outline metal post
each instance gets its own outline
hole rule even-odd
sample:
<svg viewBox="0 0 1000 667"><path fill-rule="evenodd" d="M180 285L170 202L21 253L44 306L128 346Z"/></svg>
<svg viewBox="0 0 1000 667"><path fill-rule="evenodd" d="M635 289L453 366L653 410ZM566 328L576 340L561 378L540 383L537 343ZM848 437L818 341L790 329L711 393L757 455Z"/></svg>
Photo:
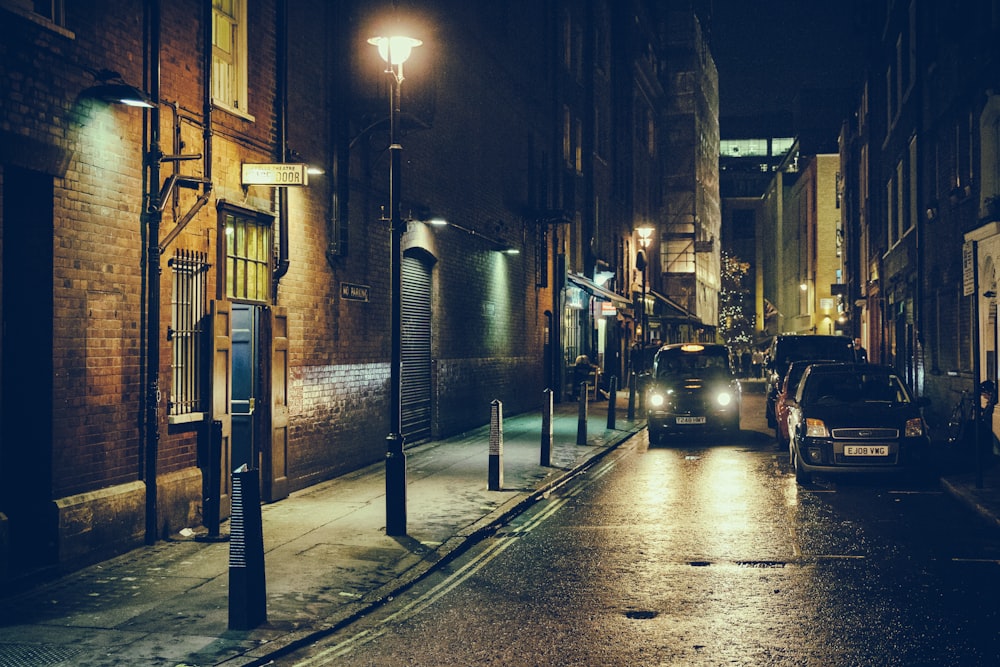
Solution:
<svg viewBox="0 0 1000 667"><path fill-rule="evenodd" d="M256 627L267 621L266 604L266 586L259 485L259 470L247 469L245 465L232 474L232 507L230 521L231 533L229 564L229 630L248 630Z"/></svg>
<svg viewBox="0 0 1000 667"><path fill-rule="evenodd" d="M489 445L488 489L492 491L500 491L503 487L503 427L502 422L503 414L501 401L494 399L491 404L490 440Z"/></svg>
<svg viewBox="0 0 1000 667"><path fill-rule="evenodd" d="M578 423L578 427L576 444L581 445L587 445L587 439L588 397L587 398L588 386L588 382L582 382L580 388Z"/></svg>
<svg viewBox="0 0 1000 667"><path fill-rule="evenodd" d="M547 467L551 465L551 447L553 435L553 425L552 421L553 405L553 392L550 388L546 388L543 392L541 442L540 465Z"/></svg>
<svg viewBox="0 0 1000 667"><path fill-rule="evenodd" d="M611 430L615 429L616 417L616 407L617 399L616 395L617 391L617 377L613 375L609 378L609 382L608 393L609 391L607 418L607 428Z"/></svg>
<svg viewBox="0 0 1000 667"><path fill-rule="evenodd" d="M400 113L401 75L389 63L389 72L393 75L394 85L390 87L390 228L391 355L390 366L389 407L390 431L386 439L386 534L392 536L403 536L407 533L406 478L406 460L404 452L404 437L402 433L401 402L401 246L403 224L401 218L401 146L399 142L399 117Z"/></svg>
<svg viewBox="0 0 1000 667"><path fill-rule="evenodd" d="M627 414L627 419L632 422L635 418L636 373L632 371L629 377L629 396Z"/></svg>

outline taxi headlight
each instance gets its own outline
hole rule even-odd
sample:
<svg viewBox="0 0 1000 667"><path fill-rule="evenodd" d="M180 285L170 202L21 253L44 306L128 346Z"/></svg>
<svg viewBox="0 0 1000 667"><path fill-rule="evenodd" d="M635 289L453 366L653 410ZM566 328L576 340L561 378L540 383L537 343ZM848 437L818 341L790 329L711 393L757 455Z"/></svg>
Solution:
<svg viewBox="0 0 1000 667"><path fill-rule="evenodd" d="M904 430L905 437L919 437L924 435L924 425L921 417L908 419L905 425L905 432Z"/></svg>
<svg viewBox="0 0 1000 667"><path fill-rule="evenodd" d="M658 392L650 393L649 399L649 403L651 407L657 408L661 407L665 404L666 400L663 394Z"/></svg>
<svg viewBox="0 0 1000 667"><path fill-rule="evenodd" d="M822 420L814 418L806 418L806 437L816 437L823 438L828 437L828 432L824 422Z"/></svg>
<svg viewBox="0 0 1000 667"><path fill-rule="evenodd" d="M720 391L716 396L716 400L719 405L724 407L729 405L733 400L732 394L728 391Z"/></svg>

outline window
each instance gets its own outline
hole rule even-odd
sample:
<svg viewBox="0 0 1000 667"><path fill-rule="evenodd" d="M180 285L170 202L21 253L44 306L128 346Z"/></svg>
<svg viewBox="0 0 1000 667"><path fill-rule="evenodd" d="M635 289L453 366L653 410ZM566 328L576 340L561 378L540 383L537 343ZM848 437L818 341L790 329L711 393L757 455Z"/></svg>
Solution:
<svg viewBox="0 0 1000 667"><path fill-rule="evenodd" d="M65 0L0 0L0 6L24 17L38 24L51 28L66 28L65 13Z"/></svg>
<svg viewBox="0 0 1000 667"><path fill-rule="evenodd" d="M206 313L205 273L209 267L205 254L191 251L177 250L168 263L173 273L173 294L171 308L171 325L166 335L172 346L172 381L168 413L171 417L198 414L203 411L201 373L202 367L202 327Z"/></svg>
<svg viewBox="0 0 1000 667"><path fill-rule="evenodd" d="M216 105L244 116L248 116L247 87L247 39L246 0L212 0L213 4L212 24L213 46L212 57L213 101Z"/></svg>
<svg viewBox="0 0 1000 667"><path fill-rule="evenodd" d="M270 221L249 214L232 211L222 211L224 235L219 251L224 253L225 263L225 297L233 300L268 303L270 299L272 246Z"/></svg>

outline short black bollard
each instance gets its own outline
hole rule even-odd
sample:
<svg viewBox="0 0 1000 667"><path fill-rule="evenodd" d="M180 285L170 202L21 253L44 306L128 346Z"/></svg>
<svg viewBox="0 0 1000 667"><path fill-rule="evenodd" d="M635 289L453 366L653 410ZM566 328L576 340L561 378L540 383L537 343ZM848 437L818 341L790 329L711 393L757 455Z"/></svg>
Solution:
<svg viewBox="0 0 1000 667"><path fill-rule="evenodd" d="M611 430L615 429L616 421L616 407L617 399L616 395L617 391L617 377L612 375L609 379L608 394L607 429Z"/></svg>
<svg viewBox="0 0 1000 667"><path fill-rule="evenodd" d="M634 371L629 374L629 396L627 414L627 418L630 422L635 419L635 410L636 376Z"/></svg>
<svg viewBox="0 0 1000 667"><path fill-rule="evenodd" d="M226 540L220 533L220 516L221 476L222 422L218 420L213 420L210 425L210 434L206 478L204 483L206 491L203 499L202 512L202 522L207 530L207 534L195 536L196 541L217 542Z"/></svg>
<svg viewBox="0 0 1000 667"><path fill-rule="evenodd" d="M245 465L233 473L232 486L232 505L230 521L229 590L229 630L248 630L256 627L267 621L266 602L266 586L259 484L259 470L248 469Z"/></svg>
<svg viewBox="0 0 1000 667"><path fill-rule="evenodd" d="M501 401L495 399L491 404L491 412L489 454L488 489L492 491L500 491L503 487L503 446L502 405Z"/></svg>
<svg viewBox="0 0 1000 667"><path fill-rule="evenodd" d="M540 465L547 467L551 465L551 447L553 435L553 425L552 421L553 405L553 391L547 387L543 392L542 417L540 462Z"/></svg>
<svg viewBox="0 0 1000 667"><path fill-rule="evenodd" d="M587 445L587 429L588 407L587 390L588 392L588 385L585 381L581 386L579 402L579 406L578 427L576 445Z"/></svg>

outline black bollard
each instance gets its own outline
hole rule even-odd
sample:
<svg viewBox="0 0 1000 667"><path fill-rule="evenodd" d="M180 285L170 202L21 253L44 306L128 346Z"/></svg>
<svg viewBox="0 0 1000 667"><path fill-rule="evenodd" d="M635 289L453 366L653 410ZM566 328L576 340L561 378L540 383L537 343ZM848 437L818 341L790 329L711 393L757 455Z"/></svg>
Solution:
<svg viewBox="0 0 1000 667"><path fill-rule="evenodd" d="M617 389L617 377L612 375L609 379L608 393L609 391L607 419L607 429L611 430L615 429L616 419L616 407L617 399L616 395Z"/></svg>
<svg viewBox="0 0 1000 667"><path fill-rule="evenodd" d="M489 454L488 489L492 491L500 491L503 487L503 446L502 405L501 401L495 399L491 404L491 418L490 431Z"/></svg>
<svg viewBox="0 0 1000 667"><path fill-rule="evenodd" d="M578 427L576 445L587 445L587 434L588 402L587 398L588 384L585 382L581 384L581 389L579 401L579 406Z"/></svg>
<svg viewBox="0 0 1000 667"><path fill-rule="evenodd" d="M258 470L247 469L245 465L232 474L232 507L230 521L229 591L229 630L248 630L256 627L267 621L266 604L266 587Z"/></svg>
<svg viewBox="0 0 1000 667"><path fill-rule="evenodd" d="M547 467L551 465L551 448L553 433L552 415L553 411L553 391L547 387L543 392L542 417L541 442L540 465Z"/></svg>
<svg viewBox="0 0 1000 667"><path fill-rule="evenodd" d="M634 371L630 373L629 380L629 395L627 415L627 419L632 422L635 418L635 410L636 376Z"/></svg>
<svg viewBox="0 0 1000 667"><path fill-rule="evenodd" d="M209 451L204 486L205 490L202 509L202 522L207 530L207 534L196 536L196 541L226 541L220 534L220 518L221 474L222 422L218 420L213 420L210 425Z"/></svg>

